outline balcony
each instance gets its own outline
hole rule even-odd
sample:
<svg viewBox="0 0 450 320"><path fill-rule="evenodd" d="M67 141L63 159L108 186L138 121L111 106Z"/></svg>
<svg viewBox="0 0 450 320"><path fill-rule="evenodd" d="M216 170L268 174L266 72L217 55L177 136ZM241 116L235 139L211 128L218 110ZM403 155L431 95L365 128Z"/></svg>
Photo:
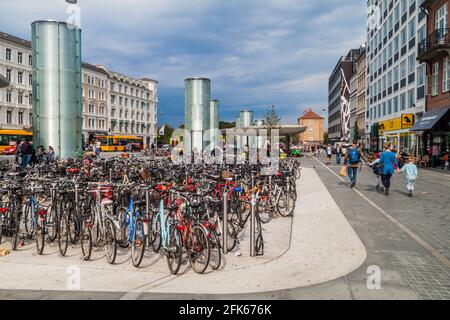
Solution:
<svg viewBox="0 0 450 320"><path fill-rule="evenodd" d="M417 59L420 63L425 62L429 62L435 58L441 53L445 53L450 56L450 28L444 28L442 29L437 29L425 39L419 43L418 50L418 55Z"/></svg>

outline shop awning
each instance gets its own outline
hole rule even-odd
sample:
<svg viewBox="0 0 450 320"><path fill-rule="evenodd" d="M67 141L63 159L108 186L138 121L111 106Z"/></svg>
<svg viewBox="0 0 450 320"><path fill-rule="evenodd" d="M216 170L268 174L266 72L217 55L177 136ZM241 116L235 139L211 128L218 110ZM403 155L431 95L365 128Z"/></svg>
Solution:
<svg viewBox="0 0 450 320"><path fill-rule="evenodd" d="M445 118L447 114L450 114L450 107L447 107L449 108L445 108L431 111L425 113L419 121L415 123L413 127L412 126L411 131L422 131L431 130L437 126L441 119Z"/></svg>

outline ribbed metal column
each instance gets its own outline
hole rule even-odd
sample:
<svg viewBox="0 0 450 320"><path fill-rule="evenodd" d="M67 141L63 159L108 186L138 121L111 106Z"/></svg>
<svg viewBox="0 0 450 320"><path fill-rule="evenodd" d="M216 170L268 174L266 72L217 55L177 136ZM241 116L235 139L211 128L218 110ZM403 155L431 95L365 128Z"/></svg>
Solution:
<svg viewBox="0 0 450 320"><path fill-rule="evenodd" d="M219 100L211 100L210 103L210 131L211 129L210 140L211 150L215 148L218 144L220 137L217 133L217 130L219 130Z"/></svg>
<svg viewBox="0 0 450 320"><path fill-rule="evenodd" d="M53 147L57 156L64 158L74 157L82 153L82 133L81 76L81 30L75 26L62 22L50 21L37 21L32 23L33 73L33 137L35 146Z"/></svg>

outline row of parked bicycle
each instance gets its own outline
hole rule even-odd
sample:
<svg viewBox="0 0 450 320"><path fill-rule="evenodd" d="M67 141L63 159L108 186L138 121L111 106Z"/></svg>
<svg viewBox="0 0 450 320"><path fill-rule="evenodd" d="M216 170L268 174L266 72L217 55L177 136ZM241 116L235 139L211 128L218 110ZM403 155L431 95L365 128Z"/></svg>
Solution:
<svg viewBox="0 0 450 320"><path fill-rule="evenodd" d="M39 165L23 171L13 166L0 167L0 244L8 240L15 251L25 242L35 241L37 253L41 255L49 243L57 243L61 256L66 256L69 245L80 249L82 259L87 261L92 258L93 248L104 248L106 258L109 264L115 264L118 248L129 249L133 266L140 267L146 251L150 250L166 256L169 270L173 274L178 274L184 258L188 258L192 270L201 274L209 268L218 269L222 262L224 229L226 228L227 251L233 251L239 242L241 233L245 232L252 209L255 214L255 252L261 256L264 251L264 242L261 225L267 223L276 215L287 217L293 214L297 197L296 181L301 175L300 163L295 160L282 160L276 172L269 172L264 166L248 165L176 165L166 160L158 160L142 157L131 157L100 160L88 163L78 160L59 161L51 165ZM224 207L227 207L227 219L224 223Z"/></svg>

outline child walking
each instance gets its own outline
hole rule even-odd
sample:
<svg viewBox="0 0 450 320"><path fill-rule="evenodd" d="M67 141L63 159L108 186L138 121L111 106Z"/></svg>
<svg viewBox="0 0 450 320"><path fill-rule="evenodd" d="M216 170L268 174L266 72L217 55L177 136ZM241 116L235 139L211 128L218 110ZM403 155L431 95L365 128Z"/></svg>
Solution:
<svg viewBox="0 0 450 320"><path fill-rule="evenodd" d="M413 193L416 180L418 176L418 172L417 167L414 163L414 159L413 157L409 157L408 159L408 163L402 167L402 168L399 173L405 173L406 175L407 188L408 192L408 197L413 197Z"/></svg>
<svg viewBox="0 0 450 320"><path fill-rule="evenodd" d="M377 153L375 156L375 160L368 165L373 168L373 173L374 173L377 179L377 184L376 188L378 192L379 191L384 192L385 190L382 184L381 175L382 167L380 161L380 153Z"/></svg>

